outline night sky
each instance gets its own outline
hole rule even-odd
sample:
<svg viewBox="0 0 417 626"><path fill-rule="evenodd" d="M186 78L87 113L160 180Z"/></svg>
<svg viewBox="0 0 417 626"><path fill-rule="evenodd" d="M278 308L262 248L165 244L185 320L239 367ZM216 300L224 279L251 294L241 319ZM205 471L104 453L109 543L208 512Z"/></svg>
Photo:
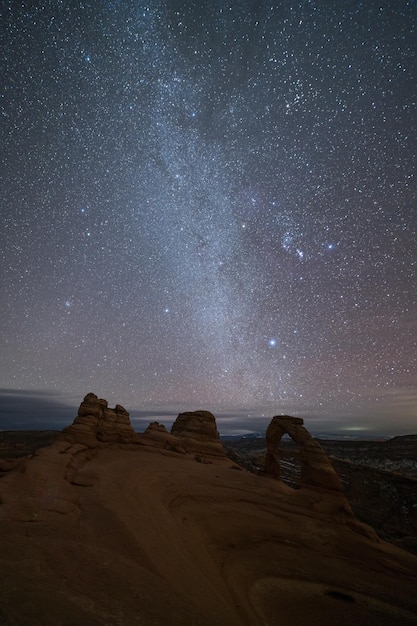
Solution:
<svg viewBox="0 0 417 626"><path fill-rule="evenodd" d="M417 182L415 177L417 62L417 3L397 0L337 2L314 0L276 2L94 1L51 0L46 2L4 2L2 21L1 275L0 378L3 428L30 424L30 407L41 406L43 421L53 423L54 406L71 407L72 415L89 390L137 415L162 417L202 407L217 415L220 432L261 429L275 413L303 416L308 427L417 433Z"/></svg>

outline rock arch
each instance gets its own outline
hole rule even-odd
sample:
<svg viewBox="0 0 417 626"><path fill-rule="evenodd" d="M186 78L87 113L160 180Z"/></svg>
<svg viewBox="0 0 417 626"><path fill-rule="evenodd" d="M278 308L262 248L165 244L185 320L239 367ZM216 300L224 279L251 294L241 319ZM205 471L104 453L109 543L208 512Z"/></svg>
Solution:
<svg viewBox="0 0 417 626"><path fill-rule="evenodd" d="M318 442L313 438L305 427L302 418L287 416L274 416L268 426L266 433L267 450L265 460L265 473L279 479L280 475L279 450L280 441L284 434L288 434L299 448L301 464L301 474L300 479L301 487L318 487L339 492L343 491L340 479L327 455Z"/></svg>

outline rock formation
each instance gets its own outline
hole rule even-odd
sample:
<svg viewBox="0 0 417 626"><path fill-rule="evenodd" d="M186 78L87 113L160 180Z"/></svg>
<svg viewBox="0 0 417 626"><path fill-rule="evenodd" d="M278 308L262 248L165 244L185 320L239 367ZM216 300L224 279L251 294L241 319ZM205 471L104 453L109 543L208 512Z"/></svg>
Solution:
<svg viewBox="0 0 417 626"><path fill-rule="evenodd" d="M129 413L119 404L113 409L109 408L106 400L98 398L94 393L88 393L79 407L78 413L72 425L64 429L57 438L57 442L80 445L92 448L113 443L137 444L157 447L183 454L187 453L226 459L226 453L221 443L214 416L208 411L187 412L179 414L169 433L163 425L153 421L147 428L143 434L137 434L130 424Z"/></svg>
<svg viewBox="0 0 417 626"><path fill-rule="evenodd" d="M303 424L303 419L289 416L274 416L271 421L266 432L266 438L267 448L265 462L265 472L279 479L280 469L278 451L280 440L284 434L288 434L299 447L301 463L301 486L317 487L338 492L342 492L342 486L339 477L334 469L330 460L320 445L310 434Z"/></svg>
<svg viewBox="0 0 417 626"><path fill-rule="evenodd" d="M30 624L81 626L157 624L164 626L265 626L315 623L324 626L363 624L416 626L417 557L371 537L366 528L332 505L344 496L334 489L324 457L299 420L274 418L269 433L269 455L273 454L284 431L292 435L304 453L305 480L322 487L294 490L278 480L269 480L249 472L229 470L234 465L224 457L213 415L203 411L179 415L170 433L154 422L143 435L134 435L123 407L108 410L107 403L88 393L75 420L52 445L38 450L20 469L6 472L0 480L0 619L2 626L26 626ZM196 463L197 453L211 462ZM181 455L171 446L182 444Z"/></svg>
<svg viewBox="0 0 417 626"><path fill-rule="evenodd" d="M161 448L184 454L186 452L179 439L179 438L168 432L164 425L157 422L151 422L143 434L144 435L139 436L139 441L143 444Z"/></svg>
<svg viewBox="0 0 417 626"><path fill-rule="evenodd" d="M186 412L179 414L171 429L171 434L176 436L180 440L186 451L195 453L206 454L213 456L225 457L226 453L220 441L220 437L216 425L216 421L214 415L207 411L200 410L193 412Z"/></svg>
<svg viewBox="0 0 417 626"><path fill-rule="evenodd" d="M116 405L115 409L110 409L106 400L100 399L93 393L88 393L85 397L79 408L78 413L72 425L64 429L59 438L65 440L70 443L76 443L84 445L90 448L94 448L101 443L130 443L137 439L137 435L131 426L128 412L120 405Z"/></svg>

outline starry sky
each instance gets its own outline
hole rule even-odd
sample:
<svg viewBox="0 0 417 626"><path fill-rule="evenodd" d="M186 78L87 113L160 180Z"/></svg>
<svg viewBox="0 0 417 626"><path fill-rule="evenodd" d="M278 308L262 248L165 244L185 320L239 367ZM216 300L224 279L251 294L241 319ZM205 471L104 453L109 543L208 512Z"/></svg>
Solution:
<svg viewBox="0 0 417 626"><path fill-rule="evenodd" d="M417 64L417 3L404 0L333 2L329 0L273 1L54 0L43 2L2 2L1 232L0 429L53 424L61 414L70 423L83 396L89 391L127 408L139 425L146 417L168 419L180 411L204 408L215 413L221 433L262 429L273 415L285 413L304 417L309 429L388 431L398 434L417 431L417 182L415 177Z"/></svg>

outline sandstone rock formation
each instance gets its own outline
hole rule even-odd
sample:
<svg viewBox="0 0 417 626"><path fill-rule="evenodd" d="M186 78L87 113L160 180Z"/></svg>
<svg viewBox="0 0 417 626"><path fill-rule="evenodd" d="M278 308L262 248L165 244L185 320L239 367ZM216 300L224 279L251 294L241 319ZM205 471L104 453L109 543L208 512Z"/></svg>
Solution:
<svg viewBox="0 0 417 626"><path fill-rule="evenodd" d="M106 400L100 399L93 393L88 393L85 397L79 408L78 413L72 425L64 429L59 438L65 440L70 443L76 443L84 445L90 448L94 448L101 443L128 443L137 440L137 435L131 426L128 412L120 405L116 405L115 409L110 409Z"/></svg>
<svg viewBox="0 0 417 626"><path fill-rule="evenodd" d="M301 486L317 487L338 492L342 491L341 482L328 457L318 442L312 438L310 434L303 424L303 419L289 416L274 416L271 421L266 432L267 451L265 461L265 472L279 479L280 474L279 455L278 451L280 440L284 434L288 434L299 447L301 463Z"/></svg>
<svg viewBox="0 0 417 626"><path fill-rule="evenodd" d="M171 434L176 436L187 451L199 454L206 454L212 456L225 457L226 453L220 440L215 418L213 414L207 411L200 410L193 412L186 412L179 414L171 429Z"/></svg>
<svg viewBox="0 0 417 626"><path fill-rule="evenodd" d="M139 438L140 443L153 446L180 453L185 454L186 452L178 437L168 432L165 426L157 422L151 422L143 434Z"/></svg>
<svg viewBox="0 0 417 626"><path fill-rule="evenodd" d="M179 414L169 433L163 425L153 421L147 428L143 434L136 434L130 423L129 414L122 406L118 405L113 409L109 408L106 400L98 398L94 393L88 393L79 407L78 413L72 425L64 429L57 438L57 442L80 445L92 449L106 444L117 443L133 444L157 447L183 454L187 453L226 460L226 453L221 443L214 416L208 411L187 412Z"/></svg>
<svg viewBox="0 0 417 626"><path fill-rule="evenodd" d="M75 421L57 441L24 461L24 467L4 474L0 481L0 620L2 626L25 626L32 624L71 626L100 626L104 624L180 626L264 626L310 624L325 626L363 624L416 626L417 557L371 537L358 522L322 504L339 495L338 491L320 488L293 490L279 480L271 480L243 471L230 471L231 463L212 454L213 463L195 463L195 449L220 453L215 417L204 412L179 415L171 433L155 422L144 435L134 439L123 408L109 410L106 402L89 393ZM322 458L300 426L290 419L286 424L275 419L270 440L277 443L283 426L295 435L300 446L307 446L307 467L310 480L322 483ZM158 439L172 444L183 443L192 453L182 453L152 444Z"/></svg>

